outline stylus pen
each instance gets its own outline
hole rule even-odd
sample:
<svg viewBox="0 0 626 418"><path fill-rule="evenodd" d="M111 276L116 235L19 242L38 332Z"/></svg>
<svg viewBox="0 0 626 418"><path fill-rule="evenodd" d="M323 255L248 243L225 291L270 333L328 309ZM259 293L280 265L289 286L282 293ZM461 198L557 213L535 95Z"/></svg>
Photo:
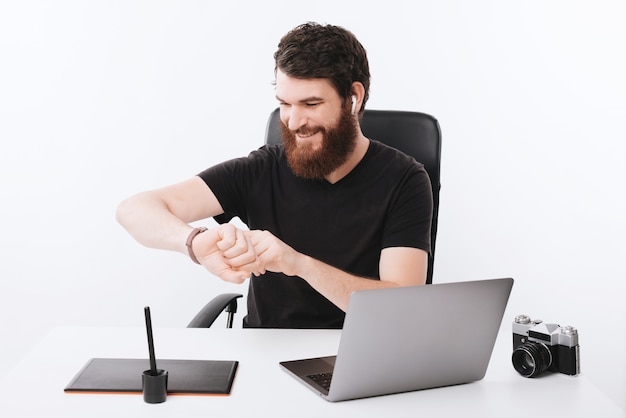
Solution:
<svg viewBox="0 0 626 418"><path fill-rule="evenodd" d="M150 309L147 305L144 309L146 326L148 342L149 354L151 373L151 375L155 376L157 375L157 371L155 355L153 337L152 327L151 320Z"/></svg>

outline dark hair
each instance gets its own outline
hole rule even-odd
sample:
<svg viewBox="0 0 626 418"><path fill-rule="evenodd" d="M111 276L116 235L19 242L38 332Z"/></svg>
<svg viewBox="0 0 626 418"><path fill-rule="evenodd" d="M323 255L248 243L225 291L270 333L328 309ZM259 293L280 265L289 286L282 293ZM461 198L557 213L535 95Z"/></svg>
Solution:
<svg viewBox="0 0 626 418"><path fill-rule="evenodd" d="M312 78L322 78L330 80L341 98L345 100L352 94L351 87L353 82L361 82L365 88L365 92L362 105L359 114L363 112L369 95L370 79L369 66L365 49L351 32L341 27L309 22L296 27L283 36L274 55L275 63L275 72L279 69L290 77L305 79Z"/></svg>

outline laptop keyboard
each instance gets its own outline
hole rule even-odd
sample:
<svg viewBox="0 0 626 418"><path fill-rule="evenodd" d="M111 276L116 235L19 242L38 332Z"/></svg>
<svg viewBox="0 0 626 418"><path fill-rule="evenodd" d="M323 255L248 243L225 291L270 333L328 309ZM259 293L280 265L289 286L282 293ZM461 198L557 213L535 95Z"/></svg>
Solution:
<svg viewBox="0 0 626 418"><path fill-rule="evenodd" d="M324 372L326 373L321 373L308 375L306 376L322 387L327 390L331 389L330 388L331 381L332 377L332 372Z"/></svg>

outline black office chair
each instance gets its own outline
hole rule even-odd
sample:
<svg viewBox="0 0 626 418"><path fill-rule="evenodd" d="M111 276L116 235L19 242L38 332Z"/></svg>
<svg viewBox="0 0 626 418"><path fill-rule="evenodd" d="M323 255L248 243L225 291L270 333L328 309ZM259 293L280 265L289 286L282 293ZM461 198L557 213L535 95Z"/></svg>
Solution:
<svg viewBox="0 0 626 418"><path fill-rule="evenodd" d="M431 180L433 199L433 215L431 229L431 254L428 261L427 284L432 284L438 218L440 183L441 139L441 131L438 121L433 117L425 113L402 111L365 110L360 124L363 132L366 137L377 140L404 152L424 164ZM201 328L210 327L223 310L228 313L227 328L232 328L233 316L237 309L237 299L244 295L233 293L219 295L209 302L194 318L189 324L189 328ZM275 109L271 114L267 123L265 142L269 144L281 144L281 135L279 109ZM215 218L220 223L228 222L231 218L223 215Z"/></svg>

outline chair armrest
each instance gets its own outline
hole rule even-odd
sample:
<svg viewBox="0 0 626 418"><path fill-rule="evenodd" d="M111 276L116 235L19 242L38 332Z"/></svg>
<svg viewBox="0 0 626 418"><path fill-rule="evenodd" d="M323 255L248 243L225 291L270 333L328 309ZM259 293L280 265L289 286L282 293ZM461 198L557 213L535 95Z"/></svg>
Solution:
<svg viewBox="0 0 626 418"><path fill-rule="evenodd" d="M209 328L220 314L225 310L228 312L228 318L227 327L232 329L232 319L233 315L237 310L237 299L243 296L242 294L228 293L226 294L221 294L215 297L208 303L204 307L191 321L188 325L187 328Z"/></svg>

